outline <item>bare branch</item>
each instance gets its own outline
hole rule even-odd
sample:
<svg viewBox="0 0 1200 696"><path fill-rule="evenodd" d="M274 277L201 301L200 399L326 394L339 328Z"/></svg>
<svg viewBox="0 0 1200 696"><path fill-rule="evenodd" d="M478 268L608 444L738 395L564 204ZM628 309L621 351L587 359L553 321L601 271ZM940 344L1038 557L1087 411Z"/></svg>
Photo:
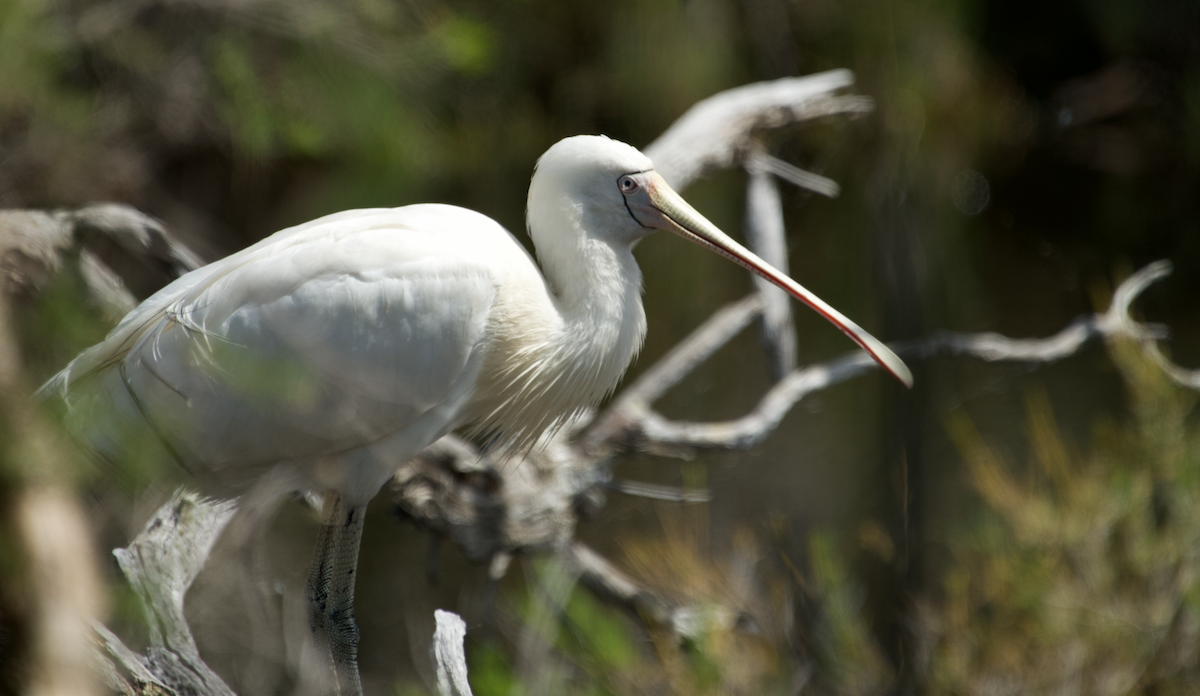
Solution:
<svg viewBox="0 0 1200 696"><path fill-rule="evenodd" d="M578 576L579 581L600 597L629 610L649 626L669 628L678 638L697 638L716 621L720 625L727 627L735 624L741 617L735 612L722 607L700 607L677 604L643 588L599 554L582 543L575 542L558 554L570 572Z"/></svg>
<svg viewBox="0 0 1200 696"><path fill-rule="evenodd" d="M619 480L614 480L610 483L609 488L623 494L651 499L682 503L703 503L712 501L712 492L707 489L688 489L638 482Z"/></svg>
<svg viewBox="0 0 1200 696"><path fill-rule="evenodd" d="M99 692L100 685L95 678L88 628L90 618L104 611L103 590L88 519L71 490L79 478L64 448L61 433L52 428L38 409L30 408L14 306L3 272L13 242L0 220L0 444L0 497L4 500L0 523L4 571L0 573L0 667L2 690L28 694L90 696Z"/></svg>
<svg viewBox="0 0 1200 696"><path fill-rule="evenodd" d="M1130 306L1137 296L1152 283L1169 275L1172 269L1170 262L1163 260L1145 266L1119 286L1113 297L1112 305L1106 315L1109 321L1120 325L1122 331L1139 341L1143 349L1159 366L1169 378L1177 384L1191 389L1200 390L1200 369L1189 370L1176 365L1165 356L1156 340L1163 337L1164 332L1137 324L1129 315Z"/></svg>
<svg viewBox="0 0 1200 696"><path fill-rule="evenodd" d="M663 393L649 387L638 393L637 403L614 402L613 410L621 414L606 415L599 423L620 423L625 432L608 434L620 442L644 442L657 451L681 451L680 448L747 448L760 442L772 432L786 413L806 395L876 369L877 365L863 353L853 351L829 362L797 369L772 387L751 412L740 418L723 422L671 421L654 412L649 405ZM1055 335L1041 339L1013 339L994 333L970 334L943 331L930 337L893 345L895 352L908 359L948 355L968 356L987 361L1049 363L1074 355L1087 341L1101 337L1125 337L1137 340L1162 364L1169 377L1184 387L1200 384L1200 372L1190 372L1174 366L1162 356L1154 341L1163 332L1134 321L1129 315L1130 305L1148 286L1170 273L1170 264L1159 261L1144 268L1117 287L1111 307L1105 313L1081 317ZM681 378L700 362L691 356L709 356L721 346L714 341L733 335L707 330L708 324L684 342L692 341L686 362L672 353L651 370Z"/></svg>
<svg viewBox="0 0 1200 696"><path fill-rule="evenodd" d="M61 268L63 256L73 243L71 228L52 213L28 210L0 211L0 289L9 292L41 288L52 274Z"/></svg>
<svg viewBox="0 0 1200 696"><path fill-rule="evenodd" d="M874 109L874 101L868 97L853 95L837 95L833 93L853 85L855 75L847 70L834 70L814 75L757 83L719 93L694 105L662 135L643 150L653 161L657 171L678 191L709 171L731 168L741 160L754 130L774 128L834 114L862 114Z"/></svg>
<svg viewBox="0 0 1200 696"><path fill-rule="evenodd" d="M1173 382L1184 387L1195 390L1200 390L1200 369L1190 370L1182 368L1171 361L1164 355L1156 342L1143 343L1143 348L1147 353Z"/></svg>
<svg viewBox="0 0 1200 696"><path fill-rule="evenodd" d="M193 493L178 490L169 502L158 510L138 537L127 548L113 551L119 564L142 603L150 629L151 646L146 657L140 659L153 675L177 692L216 696L233 696L233 692L201 659L185 617L183 607L184 596L206 561L211 547L235 511L235 503L208 501ZM109 649L110 655L119 660L127 658L129 653ZM125 664L127 670L136 674L139 665Z"/></svg>
<svg viewBox="0 0 1200 696"><path fill-rule="evenodd" d="M85 241L89 236L98 235L108 238L134 257L165 266L176 275L181 275L202 265L202 260L166 230L160 221L128 205L109 203L97 203L75 210L58 212L55 216L71 226L75 235Z"/></svg>
<svg viewBox="0 0 1200 696"><path fill-rule="evenodd" d="M72 250L79 249L80 271L92 297L106 314L117 320L134 307L138 301L180 275L201 265L201 261L155 219L130 206L110 203L99 203L75 210L49 212L29 210L0 210L0 289L21 292L36 291L70 259Z"/></svg>
<svg viewBox="0 0 1200 696"><path fill-rule="evenodd" d="M439 609L434 611L436 624L431 652L437 668L437 679L438 689L442 696L471 696L472 692L468 681L466 659L463 645L466 633L466 624L457 614Z"/></svg>
<svg viewBox="0 0 1200 696"><path fill-rule="evenodd" d="M175 691L162 682L146 665L143 657L134 652L124 645L118 637L98 622L93 622L92 626L101 653L105 653L114 659L115 663L103 658L99 660L102 674L110 687L124 696L138 696L154 694L173 695Z"/></svg>
<svg viewBox="0 0 1200 696"><path fill-rule="evenodd" d="M651 625L662 626L670 623L673 606L665 600L639 586L634 580L619 570L602 556L576 540L560 553L560 558L590 590L605 600L625 607Z"/></svg>
<svg viewBox="0 0 1200 696"><path fill-rule="evenodd" d="M783 208L777 185L765 163L771 159L757 143L751 150L746 169L748 174L746 197L745 234L749 248L770 264L785 274L789 274L787 234L784 223ZM772 376L777 380L796 368L797 350L791 298L785 291L758 275L752 274L752 281L764 303L761 327L762 342L771 362Z"/></svg>
<svg viewBox="0 0 1200 696"><path fill-rule="evenodd" d="M617 450L642 449L654 450L654 443L645 441L636 425L650 412L650 404L689 374L748 325L762 310L762 300L760 294L754 293L741 300L723 307L646 371L632 384L615 397L606 410L599 415L581 438L580 447L596 459L614 454Z"/></svg>
<svg viewBox="0 0 1200 696"><path fill-rule="evenodd" d="M830 198L835 198L839 196L841 191L840 186L836 181L820 175L802 169L780 159L763 153L760 157L760 161L752 164L748 163L747 170L756 167L766 171L796 186Z"/></svg>
<svg viewBox="0 0 1200 696"><path fill-rule="evenodd" d="M765 394L754 410L738 419L722 422L695 422L670 420L653 411L647 411L641 422L630 426L640 426L641 438L677 452L685 452L693 448L743 449L756 445L769 436L792 407L807 395L873 370L878 366L866 353L848 353L832 361L795 370L780 381Z"/></svg>

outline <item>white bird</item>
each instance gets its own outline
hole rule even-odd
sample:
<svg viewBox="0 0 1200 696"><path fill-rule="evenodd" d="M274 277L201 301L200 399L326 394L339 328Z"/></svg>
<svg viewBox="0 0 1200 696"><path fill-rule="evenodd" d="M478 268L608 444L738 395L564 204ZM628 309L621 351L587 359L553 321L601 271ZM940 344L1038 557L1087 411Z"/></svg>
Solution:
<svg viewBox="0 0 1200 696"><path fill-rule="evenodd" d="M341 212L278 232L261 242L176 280L129 313L103 342L83 352L41 390L67 399L78 430L99 451L118 459L128 449L127 434L146 432L186 469L222 495L271 495L306 489L331 492L308 584L311 625L330 662L339 693L361 693L356 662L358 634L353 617L354 576L365 508L397 468L444 434L461 426L511 447L524 447L612 391L642 344L646 330L641 273L632 253L635 243L656 229L671 230L764 276L829 319L907 386L912 374L892 351L828 305L722 233L673 191L639 150L601 136L578 136L556 143L538 161L528 195L527 223L542 271L517 240L496 222L470 210L435 204Z"/></svg>

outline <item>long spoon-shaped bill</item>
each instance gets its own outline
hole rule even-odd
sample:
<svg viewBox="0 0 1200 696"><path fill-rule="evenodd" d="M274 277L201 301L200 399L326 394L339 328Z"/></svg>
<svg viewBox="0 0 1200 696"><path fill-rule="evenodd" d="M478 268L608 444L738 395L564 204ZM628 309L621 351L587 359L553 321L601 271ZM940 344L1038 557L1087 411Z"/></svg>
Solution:
<svg viewBox="0 0 1200 696"><path fill-rule="evenodd" d="M911 372L901 359L887 346L808 290L726 235L693 208L653 170L622 176L618 183L631 213L644 226L668 230L716 252L766 279L806 304L845 333L886 370L910 389L914 381Z"/></svg>

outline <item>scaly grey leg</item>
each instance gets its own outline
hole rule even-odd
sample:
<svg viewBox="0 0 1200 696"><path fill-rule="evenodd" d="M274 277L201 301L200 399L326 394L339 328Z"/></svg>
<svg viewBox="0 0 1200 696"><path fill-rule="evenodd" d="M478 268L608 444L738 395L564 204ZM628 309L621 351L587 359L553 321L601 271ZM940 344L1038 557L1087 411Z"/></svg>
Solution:
<svg viewBox="0 0 1200 696"><path fill-rule="evenodd" d="M309 602L309 620L319 651L328 656L336 695L341 696L359 696L362 692L357 663L358 629L354 621L353 602L356 568L366 506L349 507L339 494L331 492L326 500L326 519L320 530L317 547L308 581L306 594Z"/></svg>

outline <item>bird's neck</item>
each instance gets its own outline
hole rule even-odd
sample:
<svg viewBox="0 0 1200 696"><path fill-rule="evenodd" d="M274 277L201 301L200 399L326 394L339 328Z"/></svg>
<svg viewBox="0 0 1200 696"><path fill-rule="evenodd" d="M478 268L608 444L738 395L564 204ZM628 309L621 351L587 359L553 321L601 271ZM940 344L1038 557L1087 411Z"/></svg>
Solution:
<svg viewBox="0 0 1200 696"><path fill-rule="evenodd" d="M593 241L571 254L560 254L554 258L539 254L543 271L556 306L565 322L595 327L603 330L607 327L623 325L631 319L644 318L642 306L642 278L639 267L629 249L614 248L607 244Z"/></svg>
<svg viewBox="0 0 1200 696"><path fill-rule="evenodd" d="M514 446L528 446L544 431L551 430L581 410L595 406L614 389L642 345L647 325L641 298L641 275L631 250L578 235L574 244L540 244L538 250L546 285L540 300L553 306L530 314L523 311L503 312L510 319L497 328L497 342L505 344L503 362L497 361L486 367L483 379L494 384L494 389L476 391L492 395L486 403L477 403L474 418L478 432L495 433Z"/></svg>
<svg viewBox="0 0 1200 696"><path fill-rule="evenodd" d="M571 209L556 223L569 229L569 233L554 234L549 240L537 238L539 260L555 305L562 319L565 331L560 338L559 353L564 361L602 362L594 367L611 380L604 388L611 390L640 348L646 332L646 321L642 301L642 276L630 245L597 238L586 233L586 225L604 225L607 221L582 219Z"/></svg>

